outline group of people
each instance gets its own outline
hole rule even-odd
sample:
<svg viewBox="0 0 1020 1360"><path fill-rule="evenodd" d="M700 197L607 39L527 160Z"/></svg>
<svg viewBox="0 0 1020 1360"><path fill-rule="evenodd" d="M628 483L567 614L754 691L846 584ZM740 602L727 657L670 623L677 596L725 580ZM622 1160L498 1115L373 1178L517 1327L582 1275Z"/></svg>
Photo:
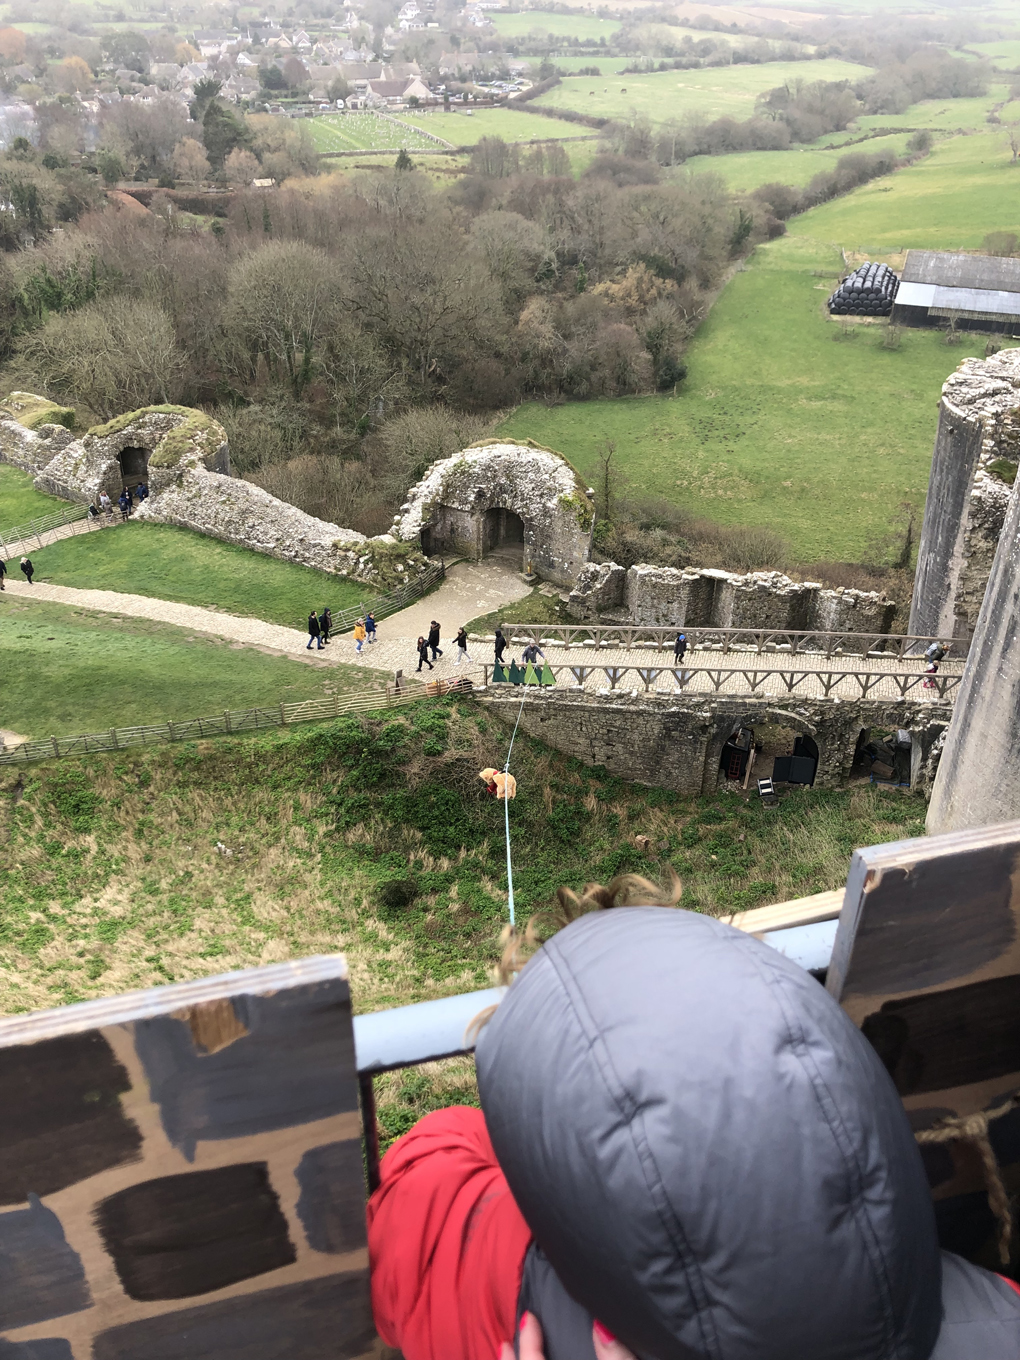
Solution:
<svg viewBox="0 0 1020 1360"><path fill-rule="evenodd" d="M416 648L418 656L418 673L425 664L431 671L436 660L445 654L440 647L441 633L441 624L433 619L430 623L428 637L421 636L417 639ZM463 662L471 663L472 659L468 651L468 639L465 626L461 625L455 637L457 653L454 665L458 666Z"/></svg>
<svg viewBox="0 0 1020 1360"><path fill-rule="evenodd" d="M34 566L29 557L23 556L20 561L20 569L29 584L33 584ZM7 562L0 558L0 591L5 590L5 581L8 570Z"/></svg>
<svg viewBox="0 0 1020 1360"><path fill-rule="evenodd" d="M922 683L922 689L936 689L936 683L933 677L938 673L940 664L949 651L950 644L945 644L940 641L933 641L925 651L924 656L927 663L924 673L925 677Z"/></svg>
<svg viewBox="0 0 1020 1360"><path fill-rule="evenodd" d="M141 482L131 487L125 486L122 490L117 503L124 521L128 520L136 500L140 505L149 495L149 488L146 482ZM90 519L98 519L101 515L112 516L113 504L107 492L103 489L96 500L87 506L87 514Z"/></svg>

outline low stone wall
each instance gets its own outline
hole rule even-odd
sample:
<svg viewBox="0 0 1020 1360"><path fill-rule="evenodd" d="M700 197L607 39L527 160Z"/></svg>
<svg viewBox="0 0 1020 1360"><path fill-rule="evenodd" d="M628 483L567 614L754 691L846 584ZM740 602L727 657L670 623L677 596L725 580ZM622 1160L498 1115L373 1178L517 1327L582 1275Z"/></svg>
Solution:
<svg viewBox="0 0 1020 1360"><path fill-rule="evenodd" d="M740 575L714 569L677 569L638 564L628 570L614 563L589 564L581 572L567 605L567 612L578 621L600 620L654 626L688 626L820 631L889 633L896 611L896 604L878 593L846 589L827 589L819 583L796 582L777 572L758 572Z"/></svg>
<svg viewBox="0 0 1020 1360"><path fill-rule="evenodd" d="M520 727L551 747L625 779L693 796L713 794L721 782L720 760L724 743L737 726L779 725L812 737L820 752L814 787L833 790L847 785L861 731L876 727L899 727L912 733L912 773L915 791L928 792L935 772L937 743L952 717L951 704L904 700L798 699L785 709L778 700L697 695L661 696L637 693L529 689L524 707L515 688L499 686L485 690L484 702L494 715L511 728L520 716Z"/></svg>
<svg viewBox="0 0 1020 1360"><path fill-rule="evenodd" d="M0 461L37 475L50 463L58 452L74 441L74 434L63 426L55 424L44 424L34 431L28 429L13 419L0 419Z"/></svg>

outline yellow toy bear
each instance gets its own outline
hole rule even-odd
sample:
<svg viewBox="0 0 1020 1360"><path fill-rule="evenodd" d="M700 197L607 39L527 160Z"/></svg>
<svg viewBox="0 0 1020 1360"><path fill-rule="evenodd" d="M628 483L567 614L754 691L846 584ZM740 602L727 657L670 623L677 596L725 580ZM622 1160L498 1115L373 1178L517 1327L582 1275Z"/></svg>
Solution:
<svg viewBox="0 0 1020 1360"><path fill-rule="evenodd" d="M492 768L486 768L479 773L479 777L486 782L487 791L500 800L515 798L517 785L514 776Z"/></svg>

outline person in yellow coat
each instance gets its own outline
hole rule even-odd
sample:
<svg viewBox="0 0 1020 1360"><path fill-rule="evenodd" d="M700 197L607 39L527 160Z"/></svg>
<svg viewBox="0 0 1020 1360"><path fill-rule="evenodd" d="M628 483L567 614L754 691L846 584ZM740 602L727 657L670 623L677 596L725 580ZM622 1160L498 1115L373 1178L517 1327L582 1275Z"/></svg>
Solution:
<svg viewBox="0 0 1020 1360"><path fill-rule="evenodd" d="M354 633L354 637L356 645L356 653L361 653L367 634L364 620L359 618L355 624Z"/></svg>

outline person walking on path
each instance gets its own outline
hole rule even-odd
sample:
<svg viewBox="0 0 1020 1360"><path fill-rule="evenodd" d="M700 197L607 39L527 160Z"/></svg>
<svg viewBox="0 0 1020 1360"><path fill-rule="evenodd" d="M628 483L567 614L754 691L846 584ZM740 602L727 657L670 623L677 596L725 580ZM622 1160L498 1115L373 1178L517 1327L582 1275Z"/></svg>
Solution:
<svg viewBox="0 0 1020 1360"><path fill-rule="evenodd" d="M533 639L523 650L522 658L525 664L529 663L535 665L539 656L545 661L545 655L538 646L537 641Z"/></svg>
<svg viewBox="0 0 1020 1360"><path fill-rule="evenodd" d="M495 660L496 664L502 664L503 660L503 655L507 645L507 639L498 625L495 634Z"/></svg>
<svg viewBox="0 0 1020 1360"><path fill-rule="evenodd" d="M361 653L366 637L366 632L365 621L359 618L355 624L354 633L354 637L356 645L356 653Z"/></svg>
<svg viewBox="0 0 1020 1360"><path fill-rule="evenodd" d="M366 615L364 620L368 643L371 644L376 641L376 633L377 629L373 614L370 610Z"/></svg>
<svg viewBox="0 0 1020 1360"><path fill-rule="evenodd" d="M121 492L118 503L122 516L122 520L126 522L129 516L131 503L126 490Z"/></svg>
<svg viewBox="0 0 1020 1360"><path fill-rule="evenodd" d="M677 634L674 646L674 655L676 663L682 663L684 659L688 645L686 634L682 631Z"/></svg>
<svg viewBox="0 0 1020 1360"><path fill-rule="evenodd" d="M309 614L307 625L309 636L309 640L306 649L310 650L314 641L318 643L317 650L323 649L323 645L318 617L313 609Z"/></svg>
<svg viewBox="0 0 1020 1360"><path fill-rule="evenodd" d="M108 515L112 513L112 504L110 498L104 489L100 494L99 499L99 506L100 510Z"/></svg>
<svg viewBox="0 0 1020 1360"><path fill-rule="evenodd" d="M430 629L428 636L428 644L432 652L432 661L434 662L443 655L443 651L439 648L440 636L440 624L435 620L431 620Z"/></svg>
<svg viewBox="0 0 1020 1360"><path fill-rule="evenodd" d="M5 590L5 578L7 570L6 563L2 557L0 557L0 591Z"/></svg>
<svg viewBox="0 0 1020 1360"><path fill-rule="evenodd" d="M20 570L25 576L29 584L33 584L32 580L34 572L34 567L29 557L22 557L20 564Z"/></svg>
<svg viewBox="0 0 1020 1360"><path fill-rule="evenodd" d="M471 659L468 652L468 640L465 627L461 626L456 636L457 655L455 661L455 665L460 666L462 659L471 665Z"/></svg>
<svg viewBox="0 0 1020 1360"><path fill-rule="evenodd" d="M925 650L924 657L928 662L937 664L941 662L949 650L948 646L939 641L935 641Z"/></svg>
<svg viewBox="0 0 1020 1360"><path fill-rule="evenodd" d="M320 630L324 645L329 643L332 623L331 611L328 607L324 607L319 617Z"/></svg>
<svg viewBox="0 0 1020 1360"><path fill-rule="evenodd" d="M428 665L429 669L434 669L428 655L429 647L428 641L420 635L416 643L419 660L417 671L420 672L423 664Z"/></svg>

